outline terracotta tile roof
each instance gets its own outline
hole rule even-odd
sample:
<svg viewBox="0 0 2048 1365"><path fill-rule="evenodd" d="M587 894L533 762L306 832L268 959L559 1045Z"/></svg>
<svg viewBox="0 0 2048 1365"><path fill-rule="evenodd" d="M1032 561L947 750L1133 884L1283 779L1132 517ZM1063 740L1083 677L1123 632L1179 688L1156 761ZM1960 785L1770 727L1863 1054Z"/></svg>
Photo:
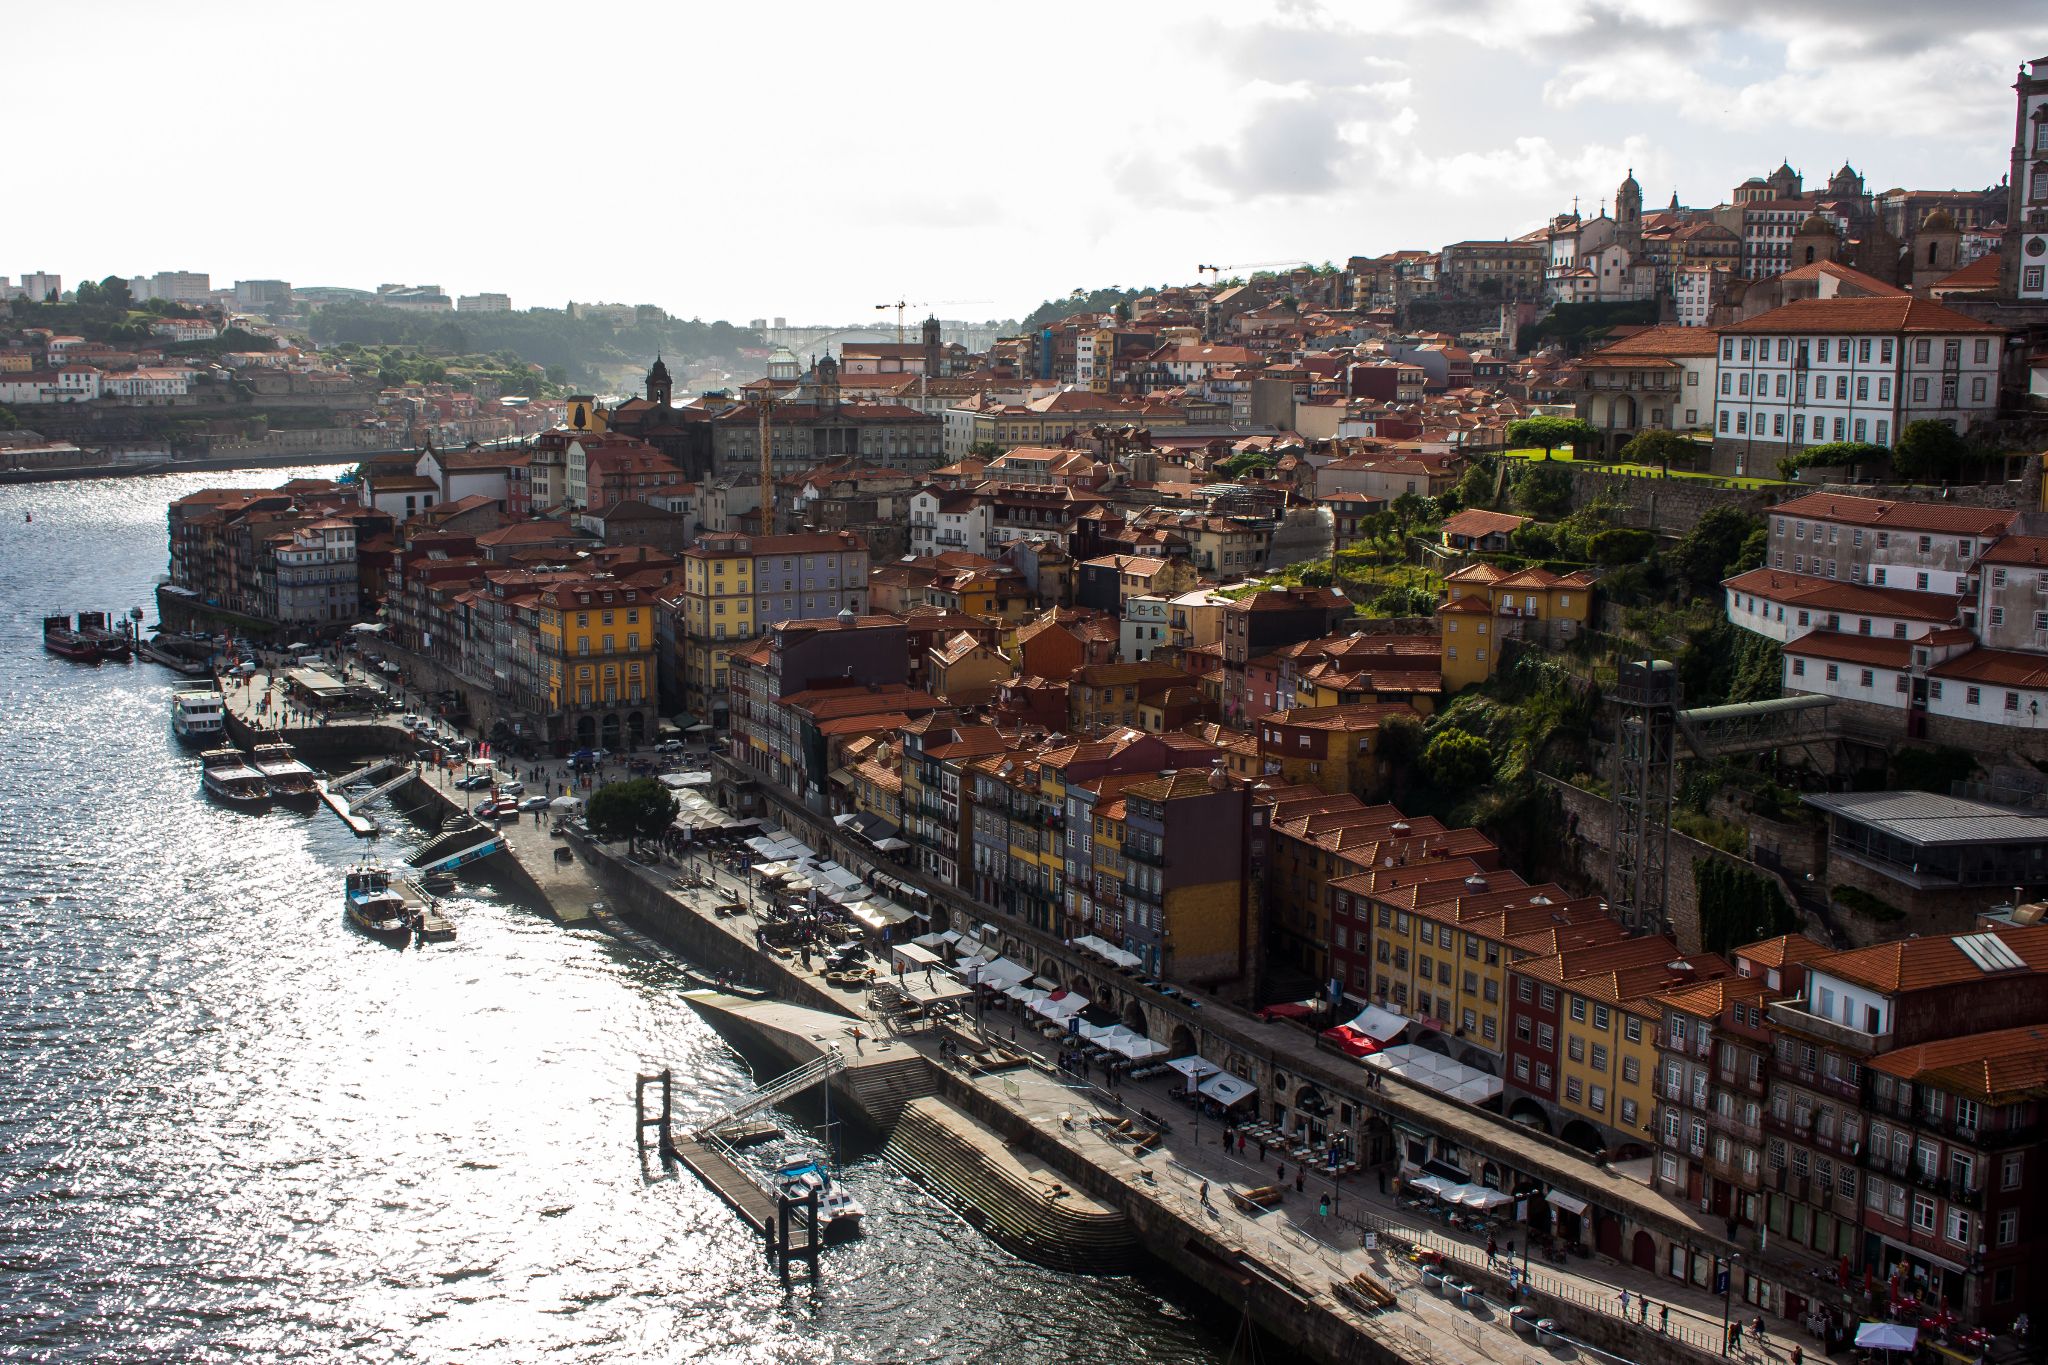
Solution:
<svg viewBox="0 0 2048 1365"><path fill-rule="evenodd" d="M1930 668L1930 676L2003 687L2048 690L2048 656L1985 648L1976 648Z"/></svg>
<svg viewBox="0 0 2048 1365"><path fill-rule="evenodd" d="M2008 509L1984 509L1944 503L1886 500L1819 492L1795 498L1771 508L1770 515L1813 519L1851 525L1932 533L1986 536L1998 535L2008 529L2018 514Z"/></svg>
<svg viewBox="0 0 2048 1365"><path fill-rule="evenodd" d="M1864 636L1842 632L1817 629L1787 643L1784 647L1785 654L1891 669L1905 669L1911 661L1912 650L1919 642L1886 637Z"/></svg>
<svg viewBox="0 0 2048 1365"><path fill-rule="evenodd" d="M1935 303L1907 296L1799 299L1724 330L1733 334L1801 334L2000 333L2003 329Z"/></svg>
<svg viewBox="0 0 2048 1365"><path fill-rule="evenodd" d="M1464 510L1445 520L1441 528L1445 534L1475 537L1511 533L1527 523L1529 518L1484 509L1472 508Z"/></svg>
<svg viewBox="0 0 2048 1365"><path fill-rule="evenodd" d="M1828 946L1803 934L1786 934L1733 949L1733 955L1765 967L1782 967L1810 961L1832 951Z"/></svg>
<svg viewBox="0 0 2048 1365"><path fill-rule="evenodd" d="M1991 252L1933 283L1933 288L1945 290L1970 290L1995 289L2000 285L2001 261L1998 253Z"/></svg>
<svg viewBox="0 0 2048 1365"><path fill-rule="evenodd" d="M1757 1000L1768 994L1768 988L1762 978L1728 976L1660 994L1654 998L1656 1002L1700 1018L1715 1018L1737 1000Z"/></svg>
<svg viewBox="0 0 2048 1365"><path fill-rule="evenodd" d="M1830 261L1821 261L1802 266L1779 276L1779 281L1800 283L1825 277L1831 277L1855 287L1870 296L1889 297L1904 297L1908 292L1851 267Z"/></svg>
<svg viewBox="0 0 2048 1365"><path fill-rule="evenodd" d="M1961 1036L1902 1048L1872 1059L1866 1064L1875 1071L1995 1105L2048 1097L2048 1026L2036 1025Z"/></svg>
<svg viewBox="0 0 2048 1365"><path fill-rule="evenodd" d="M1653 358L1686 357L1710 358L1718 353L1719 334L1714 328L1662 325L1645 329L1592 352L1590 357L1649 357Z"/></svg>
<svg viewBox="0 0 2048 1365"><path fill-rule="evenodd" d="M1956 598L1940 594L1853 584L1760 567L1723 581L1725 587L1735 592L1754 595L1777 603L1811 609L1892 616L1939 624L1953 622L1957 614Z"/></svg>
<svg viewBox="0 0 2048 1365"><path fill-rule="evenodd" d="M2024 535L2007 535L1980 556L1980 562L1995 565L2030 565L2048 568L2048 537Z"/></svg>
<svg viewBox="0 0 2048 1365"><path fill-rule="evenodd" d="M1927 990L1985 979L1988 974L1958 946L1955 937L1922 937L1884 943L1810 959L1809 968L1888 994ZM2025 974L2039 975L2048 971L2048 925L2003 928L1993 933L1959 936L1963 938L1995 938L2023 961Z"/></svg>

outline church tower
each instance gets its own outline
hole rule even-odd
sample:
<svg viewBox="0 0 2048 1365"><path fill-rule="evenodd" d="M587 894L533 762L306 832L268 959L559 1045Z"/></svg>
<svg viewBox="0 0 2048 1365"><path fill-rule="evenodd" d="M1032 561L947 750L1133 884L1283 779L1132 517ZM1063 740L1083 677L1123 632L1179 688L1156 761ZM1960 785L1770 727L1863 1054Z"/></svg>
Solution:
<svg viewBox="0 0 2048 1365"><path fill-rule="evenodd" d="M1634 257L1642 252L1642 191L1630 168L1628 175L1617 190L1614 215L1617 239Z"/></svg>
<svg viewBox="0 0 2048 1365"><path fill-rule="evenodd" d="M928 316L923 323L921 329L924 368L923 373L928 377L938 377L941 373L943 350L941 324L935 316Z"/></svg>
<svg viewBox="0 0 2048 1365"><path fill-rule="evenodd" d="M1928 214L1910 240L1909 255L1910 290L1915 294L1925 298L1929 288L1956 270L1961 241L1961 232L1952 214L1944 208L1937 208Z"/></svg>
<svg viewBox="0 0 2048 1365"><path fill-rule="evenodd" d="M658 406L665 407L672 406L672 382L670 374L660 354L649 371L646 381L646 396L648 401Z"/></svg>
<svg viewBox="0 0 2048 1365"><path fill-rule="evenodd" d="M1818 213L1812 213L1798 226L1790 244L1789 268L1796 269L1804 265L1833 261L1836 256L1839 240L1835 225L1831 220Z"/></svg>
<svg viewBox="0 0 2048 1365"><path fill-rule="evenodd" d="M818 405L822 411L835 412L840 403L839 363L829 352L816 362L815 371L818 396Z"/></svg>

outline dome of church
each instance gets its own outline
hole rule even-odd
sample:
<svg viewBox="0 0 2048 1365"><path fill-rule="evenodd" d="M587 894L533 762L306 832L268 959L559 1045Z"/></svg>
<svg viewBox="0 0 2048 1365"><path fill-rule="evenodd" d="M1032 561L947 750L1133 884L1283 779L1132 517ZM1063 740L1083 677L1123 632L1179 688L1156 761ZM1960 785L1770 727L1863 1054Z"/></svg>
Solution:
<svg viewBox="0 0 2048 1365"><path fill-rule="evenodd" d="M1921 231L1957 231L1957 224L1952 214L1944 208L1937 208L1928 214L1921 224Z"/></svg>
<svg viewBox="0 0 2048 1365"><path fill-rule="evenodd" d="M1835 226L1831 221L1818 213L1812 213L1799 225L1795 235L1824 234L1834 235Z"/></svg>

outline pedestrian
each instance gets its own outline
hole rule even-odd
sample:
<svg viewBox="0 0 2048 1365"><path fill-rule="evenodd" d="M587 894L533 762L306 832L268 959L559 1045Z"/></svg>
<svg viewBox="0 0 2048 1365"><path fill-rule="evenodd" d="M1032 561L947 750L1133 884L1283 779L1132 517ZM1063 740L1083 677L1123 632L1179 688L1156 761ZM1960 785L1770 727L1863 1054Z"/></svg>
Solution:
<svg viewBox="0 0 2048 1365"><path fill-rule="evenodd" d="M1790 1359L1791 1365L1803 1365L1804 1354L1802 1345L1794 1343L1791 1348Z"/></svg>
<svg viewBox="0 0 2048 1365"><path fill-rule="evenodd" d="M1305 1187L1305 1166L1298 1166L1295 1181L1295 1187L1298 1193L1304 1191Z"/></svg>
<svg viewBox="0 0 2048 1365"><path fill-rule="evenodd" d="M1498 1244L1495 1237L1489 1234L1486 1247L1487 1263L1491 1266L1497 1258Z"/></svg>
<svg viewBox="0 0 2048 1365"><path fill-rule="evenodd" d="M1210 1206L1210 1183L1205 1179L1200 1186L1200 1200L1204 1207Z"/></svg>
<svg viewBox="0 0 2048 1365"><path fill-rule="evenodd" d="M1761 1315L1755 1315L1751 1323L1752 1336L1759 1351L1764 1351L1768 1349L1766 1336L1765 1321Z"/></svg>
<svg viewBox="0 0 2048 1365"><path fill-rule="evenodd" d="M1650 1302L1646 1296L1639 1296L1639 1322L1647 1327L1649 1318Z"/></svg>
<svg viewBox="0 0 2048 1365"><path fill-rule="evenodd" d="M1660 1306L1660 1319L1659 1328L1660 1332L1668 1333L1670 1314L1670 1308L1667 1304Z"/></svg>
<svg viewBox="0 0 2048 1365"><path fill-rule="evenodd" d="M1625 1287L1619 1291L1619 1299L1621 1311L1621 1315L1625 1318L1629 1308L1630 1296Z"/></svg>
<svg viewBox="0 0 2048 1365"><path fill-rule="evenodd" d="M1318 1210L1319 1217L1327 1218L1330 1211L1330 1199L1327 1193L1320 1197Z"/></svg>
<svg viewBox="0 0 2048 1365"><path fill-rule="evenodd" d="M1727 1350L1732 1353L1739 1353L1742 1345L1742 1323L1738 1320L1730 1324Z"/></svg>

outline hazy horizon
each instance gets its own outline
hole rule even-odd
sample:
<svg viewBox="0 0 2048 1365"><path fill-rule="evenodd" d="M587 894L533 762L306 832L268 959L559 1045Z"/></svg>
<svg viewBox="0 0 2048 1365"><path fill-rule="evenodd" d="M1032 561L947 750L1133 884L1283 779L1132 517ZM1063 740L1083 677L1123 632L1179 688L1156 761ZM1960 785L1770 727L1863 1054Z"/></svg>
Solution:
<svg viewBox="0 0 2048 1365"><path fill-rule="evenodd" d="M69 12L38 5L15 12L16 52L55 54L9 66L20 106L58 112L74 165L48 159L50 190L21 196L0 272L57 271L66 281L173 270L371 289L385 281L510 294L515 308L585 302L655 303L686 319L894 322L874 304L899 298L951 319L1015 318L1075 288L1196 281L1196 265L1322 260L1524 232L1577 201L1591 214L1632 168L1650 205L1721 203L1739 181L1789 160L1815 186L1847 159L1875 190L1993 185L2008 169L2013 71L2048 42L2013 35L2011 5L1969 0L1934 9L1883 0L1819 0L1792 11L1757 3L1453 0L1401 16L1297 0L1180 5L1169 25L1133 8L1058 3L996 17L921 5L789 5L768 48L741 6L666 8L590 0L567 33L554 6L361 4L339 28L325 10L234 1L189 11L114 0L90 11L111 42L98 52Z"/></svg>

